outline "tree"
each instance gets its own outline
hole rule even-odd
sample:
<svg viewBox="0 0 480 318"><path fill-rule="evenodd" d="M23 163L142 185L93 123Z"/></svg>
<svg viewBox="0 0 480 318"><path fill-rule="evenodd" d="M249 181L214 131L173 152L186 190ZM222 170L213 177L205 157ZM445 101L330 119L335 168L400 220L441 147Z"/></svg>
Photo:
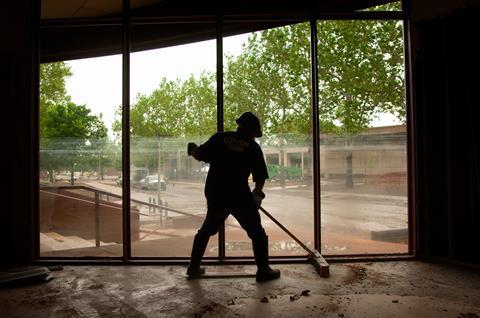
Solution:
<svg viewBox="0 0 480 318"><path fill-rule="evenodd" d="M181 134L186 137L204 137L211 134L216 131L217 126L216 121L216 97L215 74L207 72L203 72L198 79L191 75L182 85L180 91L182 102L182 106L184 114L183 131Z"/></svg>
<svg viewBox="0 0 480 318"><path fill-rule="evenodd" d="M46 127L43 121L45 118L45 113L49 105L59 104L63 104L69 101L70 98L67 94L65 85L66 83L66 79L72 75L70 67L63 62L57 62L55 63L45 63L40 65L40 105L39 109L40 119L40 137L42 137L44 128Z"/></svg>
<svg viewBox="0 0 480 318"><path fill-rule="evenodd" d="M323 133L334 134L343 138L347 151L347 185L353 184L351 147L355 136L370 126L371 122L382 113L391 113L401 120L405 121L403 66L403 42L401 22L395 21L323 21L318 23L319 99L320 128ZM252 33L245 44L240 55L227 57L225 75L225 102L224 117L226 130L235 129L235 120L243 111L252 110L258 114L262 122L267 141L278 146L281 152L286 143L299 139L298 135L304 136L305 141L311 144L310 39L309 23L302 23ZM150 95L139 95L131 110L131 135L141 137L181 136L188 137L208 135L216 129L214 74L204 72L199 78L191 77L184 82L162 80L156 90ZM121 127L119 119L114 125L117 133ZM390 8L388 4L383 9L395 9L396 3ZM281 169L285 163L280 162Z"/></svg>
<svg viewBox="0 0 480 318"><path fill-rule="evenodd" d="M100 116L91 115L91 111L84 105L77 105L70 101L63 104L52 104L47 107L44 114L43 124L42 149L40 161L42 169L50 171L50 178L53 183L53 170L57 170L61 169L70 171L70 181L73 186L75 168L83 169L91 167L91 153L98 152L99 146L99 141L107 137L107 130Z"/></svg>
<svg viewBox="0 0 480 318"><path fill-rule="evenodd" d="M326 21L318 23L318 35L319 43L318 47L319 71L319 103L323 113L328 115L332 123L329 130L344 139L346 151L346 187L353 187L353 170L352 166L353 158L352 146L356 135L369 127L371 122L382 113L393 113L399 120L405 121L404 88L403 50L402 26L400 22L394 21Z"/></svg>
<svg viewBox="0 0 480 318"><path fill-rule="evenodd" d="M234 121L243 111L254 110L262 120L264 129L267 134L302 133L308 133L310 128L310 82L308 25L301 24L293 26L271 29L252 34L244 46L241 54L237 57L228 57L225 78L225 117L227 125L234 125Z"/></svg>
<svg viewBox="0 0 480 318"><path fill-rule="evenodd" d="M197 78L193 76L182 82L178 79L173 81L163 78L156 89L149 95L139 94L131 107L130 114L131 139L133 152L131 158L134 165L159 169L159 175L163 162L161 154L164 147L163 138L168 137L203 137L216 131L216 107L215 74L204 72ZM117 118L113 126L114 131L118 133L121 131L121 107L118 107L116 113Z"/></svg>
<svg viewBox="0 0 480 318"><path fill-rule="evenodd" d="M71 101L71 97L66 92L66 79L72 75L71 68L63 62L41 64L40 69L40 146L41 150L40 159L41 169L49 172L50 181L55 182L54 171L62 169L70 171L70 183L74 183L74 169L89 169L98 166L100 175L102 172L102 161L104 165L107 158L101 154L107 143L107 129L104 124L101 116L92 115L90 110L84 105L77 105Z"/></svg>
<svg viewBox="0 0 480 318"><path fill-rule="evenodd" d="M393 113L401 120L405 119L403 71L403 40L401 23L396 21L327 21L318 23L319 97L321 131L345 137L347 150L347 187L354 184L351 170L352 158L351 146L355 136L368 127L372 121L382 113ZM310 134L310 81L309 28L308 24L298 24L263 31L251 34L239 57L228 59L225 85L226 115L233 119L245 110L255 110L262 119L265 131L269 133L293 133Z"/></svg>
<svg viewBox="0 0 480 318"><path fill-rule="evenodd" d="M308 25L301 24L293 26L271 29L251 34L239 57L228 57L225 86L225 117L230 129L234 128L234 120L244 111L253 110L258 114L262 122L264 133L269 136L269 143L279 148L279 174L282 187L285 181L285 147L294 134L303 134L307 140L311 134L310 127L311 110L310 103L309 34Z"/></svg>

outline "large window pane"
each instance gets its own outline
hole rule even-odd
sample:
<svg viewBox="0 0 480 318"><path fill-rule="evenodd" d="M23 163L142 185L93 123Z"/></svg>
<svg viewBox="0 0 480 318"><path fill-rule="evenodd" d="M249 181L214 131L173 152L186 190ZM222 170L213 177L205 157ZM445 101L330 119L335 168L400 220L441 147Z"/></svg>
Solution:
<svg viewBox="0 0 480 318"><path fill-rule="evenodd" d="M121 130L112 131L115 109L121 102L121 73L122 65L121 54L101 57L71 60L41 64L40 101L40 209L39 213L40 227L40 256L68 256L72 257L93 256L102 256L109 257L122 256L122 210L121 187L116 183L121 170ZM117 39L117 46L110 49L121 51L121 27L104 29L98 26L98 33L107 34L113 43ZM80 56L87 53L65 46L71 55Z"/></svg>
<svg viewBox="0 0 480 318"><path fill-rule="evenodd" d="M197 161L187 155L187 144L190 140L198 144L206 141L208 137L216 131L216 53L215 40L195 42L196 35L192 38L182 38L168 37L173 45L157 49L153 48L165 44L157 38L166 34L173 26L163 25L155 26L132 26L131 38L134 52L131 56L131 106L130 111L131 139L131 219L139 221L132 224L132 257L183 257L190 256L193 238L202 223L206 213L206 202L203 191L208 165ZM218 237L211 237L205 256L218 256ZM174 24L176 28L185 28L193 31L204 26Z"/></svg>
<svg viewBox="0 0 480 318"><path fill-rule="evenodd" d="M263 138L256 138L263 150L270 178L267 181L264 190L266 197L262 206L299 238L313 248L313 232L312 150L310 84L309 25L305 23L224 38L225 96L225 130L236 130L235 119L245 111L253 111L260 117L263 128ZM261 212L262 223L269 237L269 245L270 255L306 255L305 251ZM251 241L231 215L226 222L226 256L245 256L252 255ZM225 29L233 27L226 24Z"/></svg>
<svg viewBox="0 0 480 318"><path fill-rule="evenodd" d="M407 221L407 172L403 44L402 23L398 21L326 21L318 23L318 39L320 126L321 182L322 254L407 253L408 226Z"/></svg>

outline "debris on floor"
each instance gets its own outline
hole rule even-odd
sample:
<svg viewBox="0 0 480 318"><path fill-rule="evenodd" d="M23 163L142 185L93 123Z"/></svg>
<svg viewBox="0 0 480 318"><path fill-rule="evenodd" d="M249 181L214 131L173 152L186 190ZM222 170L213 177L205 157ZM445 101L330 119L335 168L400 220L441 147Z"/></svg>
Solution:
<svg viewBox="0 0 480 318"><path fill-rule="evenodd" d="M47 282L51 280L50 271L48 268L40 266L24 266L22 267L16 267L12 268L4 269L0 271L0 287L14 287L41 282Z"/></svg>
<svg viewBox="0 0 480 318"><path fill-rule="evenodd" d="M50 265L52 266L47 266L48 270L53 271L59 271L63 270L63 266L61 265Z"/></svg>
<svg viewBox="0 0 480 318"><path fill-rule="evenodd" d="M361 282L362 281L367 278L367 269L363 266L356 264L352 264L354 265L345 265L351 270L350 274L345 277L343 281L344 283L349 285Z"/></svg>
<svg viewBox="0 0 480 318"><path fill-rule="evenodd" d="M290 301L295 301L299 299L300 299L301 296L310 296L310 290L306 289L307 290L301 290L303 291L299 294L291 295L290 297Z"/></svg>

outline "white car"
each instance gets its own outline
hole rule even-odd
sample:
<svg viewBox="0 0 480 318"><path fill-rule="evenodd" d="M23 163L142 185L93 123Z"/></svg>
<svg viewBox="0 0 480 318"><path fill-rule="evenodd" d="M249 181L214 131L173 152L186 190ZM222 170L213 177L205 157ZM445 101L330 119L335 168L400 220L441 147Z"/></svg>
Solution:
<svg viewBox="0 0 480 318"><path fill-rule="evenodd" d="M145 179L140 180L140 187L141 189L152 190L157 190L158 188L158 184L159 180L157 175L149 175L144 178ZM165 192L166 188L166 182L162 177L160 180L160 190Z"/></svg>

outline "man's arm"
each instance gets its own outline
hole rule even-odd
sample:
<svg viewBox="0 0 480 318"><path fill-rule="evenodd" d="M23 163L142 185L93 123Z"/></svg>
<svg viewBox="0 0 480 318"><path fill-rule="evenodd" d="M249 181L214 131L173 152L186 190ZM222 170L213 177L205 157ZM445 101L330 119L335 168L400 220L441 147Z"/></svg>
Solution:
<svg viewBox="0 0 480 318"><path fill-rule="evenodd" d="M263 190L262 192L265 183L265 179L258 179L260 180L256 180L255 185L255 187L253 191L259 193L263 193Z"/></svg>
<svg viewBox="0 0 480 318"><path fill-rule="evenodd" d="M196 157L196 154L198 147L195 143L191 142L189 142L187 148L187 152L189 156L193 156L194 158L198 160Z"/></svg>
<svg viewBox="0 0 480 318"><path fill-rule="evenodd" d="M255 184L254 191L253 189L252 194L255 204L260 208L262 201L265 197L265 192L264 194L263 189L265 182L265 180L269 178L268 172L264 158L261 148L257 145L256 149L256 153L254 155L254 162L253 166L252 173L253 180Z"/></svg>
<svg viewBox="0 0 480 318"><path fill-rule="evenodd" d="M215 138L216 135L213 135L208 141L203 144L199 146L196 144L192 142L188 143L187 150L188 155L189 155L193 156L196 160L203 161L209 163L210 163L212 158L215 154L215 148L214 144L216 139Z"/></svg>
<svg viewBox="0 0 480 318"><path fill-rule="evenodd" d="M255 187L252 193L253 200L255 204L257 207L258 208L260 207L262 202L265 197L265 193L262 190L265 183L265 179L260 179L256 181L255 182Z"/></svg>

